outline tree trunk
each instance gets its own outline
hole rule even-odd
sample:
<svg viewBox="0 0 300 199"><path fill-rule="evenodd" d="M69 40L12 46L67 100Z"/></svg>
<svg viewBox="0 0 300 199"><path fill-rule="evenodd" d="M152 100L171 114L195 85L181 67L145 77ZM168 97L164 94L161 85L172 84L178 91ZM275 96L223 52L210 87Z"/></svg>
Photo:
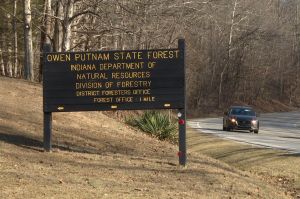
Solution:
<svg viewBox="0 0 300 199"><path fill-rule="evenodd" d="M62 24L63 12L63 8L60 1L57 1L56 6L55 16L56 16L55 22L54 33L54 44L53 48L55 52L61 52L62 50L62 45L63 31Z"/></svg>
<svg viewBox="0 0 300 199"><path fill-rule="evenodd" d="M13 76L16 77L18 76L18 37L16 24L17 6L17 1L19 0L14 0L13 18L13 24L14 40L14 61Z"/></svg>
<svg viewBox="0 0 300 199"><path fill-rule="evenodd" d="M51 44L50 38L51 30L51 17L50 19L51 11L51 0L45 0L44 5L44 16L42 20L41 35L40 52L40 57L39 72L39 76L38 78L40 82L42 81L43 69L43 55L42 57L43 48L45 45L46 44Z"/></svg>
<svg viewBox="0 0 300 199"><path fill-rule="evenodd" d="M237 1L239 0L235 0L233 9L232 14L230 27L230 31L228 43L228 53L227 58L228 58L227 62L223 68L223 69L220 75L220 80L218 96L218 106L220 109L221 105L221 100L223 92L222 90L223 84L223 80L225 73L227 70L231 61L232 43L234 28L234 21L235 19L237 6L238 2Z"/></svg>
<svg viewBox="0 0 300 199"><path fill-rule="evenodd" d="M6 75L4 63L2 50L0 46L0 65L1 75L5 76Z"/></svg>
<svg viewBox="0 0 300 199"><path fill-rule="evenodd" d="M25 79L32 81L34 80L33 60L33 50L32 39L31 20L31 0L24 0L24 38L25 48L24 46L25 56L24 71Z"/></svg>
<svg viewBox="0 0 300 199"><path fill-rule="evenodd" d="M64 24L63 39L63 43L62 47L64 52L70 50L71 42L71 23L70 19L73 15L74 5L74 0L67 0L67 3L65 8L64 19L63 26Z"/></svg>
<svg viewBox="0 0 300 199"><path fill-rule="evenodd" d="M7 38L7 34L3 34L5 33L1 34L0 43L1 41L1 58L2 62L1 60L3 66L0 67L3 67L3 75L8 76L8 67L7 69L8 63L8 49ZM4 28L8 29L7 24L5 24Z"/></svg>
<svg viewBox="0 0 300 199"><path fill-rule="evenodd" d="M7 38L7 65L6 63L7 70L7 74L9 77L13 77L13 65L11 59L12 61L12 54L13 56L12 49L12 42L10 38L10 36L8 33L6 40ZM8 17L7 24L7 28L8 30L12 30L13 29L11 21L11 15L9 14L7 14L7 19Z"/></svg>

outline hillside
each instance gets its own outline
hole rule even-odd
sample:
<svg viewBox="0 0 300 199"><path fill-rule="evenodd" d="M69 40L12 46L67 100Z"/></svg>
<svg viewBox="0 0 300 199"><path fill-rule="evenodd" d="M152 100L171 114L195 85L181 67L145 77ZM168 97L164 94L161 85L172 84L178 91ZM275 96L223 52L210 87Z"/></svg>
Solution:
<svg viewBox="0 0 300 199"><path fill-rule="evenodd" d="M43 152L42 143L43 128L42 107L42 89L41 85L19 80L0 77L0 198L289 198L283 191L260 180L251 174L234 169L226 164L197 153L189 154L187 168L182 168L177 165L177 147L165 142L158 141L139 132L133 130L124 124L112 119L99 112L71 113L53 113L53 153Z"/></svg>

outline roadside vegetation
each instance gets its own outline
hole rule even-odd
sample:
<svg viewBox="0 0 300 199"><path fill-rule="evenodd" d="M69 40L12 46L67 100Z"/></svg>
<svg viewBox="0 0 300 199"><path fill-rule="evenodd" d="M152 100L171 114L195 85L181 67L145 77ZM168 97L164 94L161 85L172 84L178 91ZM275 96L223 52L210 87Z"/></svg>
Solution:
<svg viewBox="0 0 300 199"><path fill-rule="evenodd" d="M156 111L145 111L142 115L131 117L126 119L126 123L132 126L137 128L142 131L145 132L150 135L156 137L160 140L167 140L172 142L175 143L177 142L177 125L176 121L171 118L166 114L164 112Z"/></svg>

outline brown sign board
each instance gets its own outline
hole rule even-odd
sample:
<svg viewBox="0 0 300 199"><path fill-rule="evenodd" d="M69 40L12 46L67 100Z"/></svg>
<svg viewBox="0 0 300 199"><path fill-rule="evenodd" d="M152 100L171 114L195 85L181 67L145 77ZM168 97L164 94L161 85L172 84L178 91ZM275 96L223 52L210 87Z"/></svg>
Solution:
<svg viewBox="0 0 300 199"><path fill-rule="evenodd" d="M172 49L138 50L116 51L77 52L44 53L43 73L44 83L43 81L44 112L96 111L121 110L156 109L184 109L185 103L184 48Z"/></svg>
<svg viewBox="0 0 300 199"><path fill-rule="evenodd" d="M45 151L51 151L52 147L52 112L94 111L119 110L158 109L178 109L179 133L179 165L186 165L186 127L185 88L185 66L184 62L185 52L184 53L185 45L184 39L178 39L178 49L133 50L123 51L74 52L51 53L51 45L44 45L43 62L43 101L44 123L44 135L43 139Z"/></svg>

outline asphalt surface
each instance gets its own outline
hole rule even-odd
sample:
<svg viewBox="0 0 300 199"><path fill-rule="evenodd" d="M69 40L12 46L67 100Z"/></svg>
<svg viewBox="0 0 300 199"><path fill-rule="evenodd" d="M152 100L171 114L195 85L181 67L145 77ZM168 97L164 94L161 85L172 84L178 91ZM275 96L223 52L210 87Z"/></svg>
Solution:
<svg viewBox="0 0 300 199"><path fill-rule="evenodd" d="M232 132L222 130L222 118L210 118L192 119L187 122L188 126L197 130L203 133L208 133L216 135L226 139L229 139L241 142L267 147L287 150L294 153L300 153L300 111L294 111L296 112L273 113L263 114L259 117L260 125L259 134L250 133L249 131L230 131Z"/></svg>

